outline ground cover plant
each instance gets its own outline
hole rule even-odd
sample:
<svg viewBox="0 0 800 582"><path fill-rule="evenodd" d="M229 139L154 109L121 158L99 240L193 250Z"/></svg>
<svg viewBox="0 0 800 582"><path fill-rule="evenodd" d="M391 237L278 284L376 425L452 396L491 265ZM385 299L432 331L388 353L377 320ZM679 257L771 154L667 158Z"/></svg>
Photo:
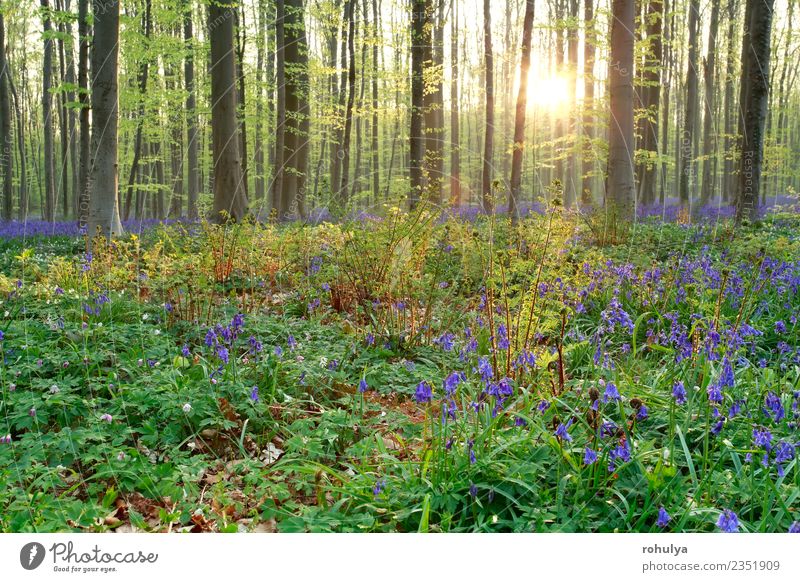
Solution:
<svg viewBox="0 0 800 582"><path fill-rule="evenodd" d="M375 532L797 531L800 518L800 471L797 466L800 371L797 313L800 306L800 240L797 214L776 212L737 228L723 217L693 225L643 218L614 240L604 235L604 220L546 204L515 224L497 215L442 216L426 208L410 213L393 210L336 224L152 224L137 234L91 241L73 233L4 238L0 247L0 348L0 531L342 531Z"/></svg>

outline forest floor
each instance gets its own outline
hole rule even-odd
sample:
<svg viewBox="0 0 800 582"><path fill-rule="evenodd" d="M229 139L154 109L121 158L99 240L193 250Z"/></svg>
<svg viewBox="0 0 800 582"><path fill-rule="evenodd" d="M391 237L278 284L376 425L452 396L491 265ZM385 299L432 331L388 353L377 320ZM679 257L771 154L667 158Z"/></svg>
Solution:
<svg viewBox="0 0 800 582"><path fill-rule="evenodd" d="M157 225L107 244L98 238L88 254L85 239L65 232L0 238L0 483L0 531L579 531L785 531L800 529L800 469L798 463L800 384L800 214L778 212L736 230L725 217L693 226L644 218L632 230L612 231L597 218L579 217L554 206L511 226L506 219L477 216L443 220L424 211L336 224L217 227L205 224Z"/></svg>

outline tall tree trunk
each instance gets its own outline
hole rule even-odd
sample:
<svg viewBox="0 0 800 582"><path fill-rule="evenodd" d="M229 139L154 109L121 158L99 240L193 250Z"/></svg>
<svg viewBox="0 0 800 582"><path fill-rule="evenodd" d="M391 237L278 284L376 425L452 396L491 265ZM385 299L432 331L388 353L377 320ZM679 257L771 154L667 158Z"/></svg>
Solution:
<svg viewBox="0 0 800 582"><path fill-rule="evenodd" d="M571 207L577 204L578 198L576 176L577 162L575 149L572 144L577 132L578 121L577 96L576 86L577 80L578 54L578 18L579 0L569 0L569 16L566 28L567 46L567 60L565 70L565 74L567 85L567 117L568 131L566 136L568 140L565 146L567 150L567 162L564 189L564 202L567 207Z"/></svg>
<svg viewBox="0 0 800 582"><path fill-rule="evenodd" d="M709 41L704 72L705 97L704 102L705 107L702 148L703 164L703 169L701 191L701 207L707 204L714 196L717 131L714 127L714 122L716 114L715 103L715 83L717 42L720 6L720 0L712 0L712 6L709 30Z"/></svg>
<svg viewBox="0 0 800 582"><path fill-rule="evenodd" d="M661 153L662 157L659 190L659 203L663 203L665 199L668 169L667 158L669 142L670 97L670 89L673 79L673 45L672 41L675 15L670 9L669 0L664 0L664 18L663 27L664 31L662 69L664 71L662 119L661 126Z"/></svg>
<svg viewBox="0 0 800 582"><path fill-rule="evenodd" d="M214 198L211 220L222 223L231 220L239 222L247 215L248 202L244 189L237 131L236 68L234 53L234 7L220 4L215 0L209 4L208 28L211 50L211 116L214 186L213 190Z"/></svg>
<svg viewBox="0 0 800 582"><path fill-rule="evenodd" d="M5 221L12 220L13 206L13 145L11 125L11 112L8 82L9 70L5 50L5 25L3 15L0 11L0 136L2 136L2 150L0 150L0 170L3 174L2 216Z"/></svg>
<svg viewBox="0 0 800 582"><path fill-rule="evenodd" d="M525 0L525 8L521 48L519 85L515 112L514 135L508 205L508 210L511 220L515 222L518 218L518 204L521 194L522 165L525 147L525 123L527 104L528 82L533 22L535 17L534 0Z"/></svg>
<svg viewBox="0 0 800 582"><path fill-rule="evenodd" d="M145 118L145 103L149 71L149 47L152 31L152 21L151 0L145 0L145 11L142 22L144 31L146 49L141 61L138 74L139 96L139 106L134 146L133 159L130 170L124 208L123 218L127 220L130 216L131 202L141 155L143 127ZM137 218L143 218L137 214Z"/></svg>
<svg viewBox="0 0 800 582"><path fill-rule="evenodd" d="M372 192L373 204L377 204L379 196L380 184L380 162L379 139L379 48L381 45L380 26L378 6L379 0L372 0L372 17L373 21L372 38L373 45L372 50L372 62L373 66L372 77L372 90L371 159L372 181Z"/></svg>
<svg viewBox="0 0 800 582"><path fill-rule="evenodd" d="M583 111L583 142L582 155L583 156L581 202L586 205L591 204L593 200L592 176L594 171L594 152L593 141L595 132L594 101L595 78L594 73L597 34L594 16L594 0L585 0L584 9L584 23L585 27L584 44L584 88Z"/></svg>
<svg viewBox="0 0 800 582"><path fill-rule="evenodd" d="M647 9L645 26L647 39L647 48L642 75L642 100L643 112L641 141L646 157L642 162L639 169L639 199L643 205L649 205L655 203L655 189L657 177L657 171L659 119L659 102L662 83L660 77L662 65L662 20L664 9L663 0L650 0Z"/></svg>
<svg viewBox="0 0 800 582"><path fill-rule="evenodd" d="M236 7L233 11L235 21L236 43L236 65L238 86L237 99L237 116L239 123L239 133L242 176L243 188L246 196L249 196L248 177L248 156L247 141L245 76L243 63L244 59L246 39L244 30L245 26L243 3L240 7L241 11Z"/></svg>
<svg viewBox="0 0 800 582"><path fill-rule="evenodd" d="M633 217L635 187L634 182L634 158L633 65L635 4L634 0L612 0L611 46L610 51L608 80L610 95L609 150L606 196L613 215L624 221Z"/></svg>
<svg viewBox="0 0 800 582"><path fill-rule="evenodd" d="M745 14L744 34L742 40L742 77L740 93L740 108L741 116L739 121L740 151L738 185L736 201L736 220L739 224L745 219L755 219L758 211L763 155L764 129L769 95L770 49L770 34L775 0L747 0Z"/></svg>
<svg viewBox="0 0 800 582"><path fill-rule="evenodd" d="M285 62L285 18L286 8L284 0L276 0L276 18L275 23L276 45L276 134L274 146L275 158L273 166L273 175L270 185L271 210L280 217L281 213L281 198L285 173L284 147L286 135L285 128L286 119Z"/></svg>
<svg viewBox="0 0 800 582"><path fill-rule="evenodd" d="M432 6L428 7L431 12L429 20L431 25L430 43L426 44L427 53L425 61L431 72L430 86L425 93L425 134L426 164L427 182L426 189L427 199L438 206L442 201L443 174L443 146L444 132L442 111L443 107L443 42L444 20L444 0L436 0L436 9Z"/></svg>
<svg viewBox="0 0 800 582"><path fill-rule="evenodd" d="M88 219L89 205L90 140L90 100L88 80L89 52L89 34L88 10L89 0L78 0L78 25L79 47L78 74L79 102L80 106L79 117L79 164L78 193L79 200L78 223L80 228L86 228Z"/></svg>
<svg viewBox="0 0 800 582"><path fill-rule="evenodd" d="M410 179L409 206L413 209L420 200L424 187L424 165L425 153L424 122L424 49L429 12L429 0L412 0L411 7L411 100L409 146L409 173Z"/></svg>
<svg viewBox="0 0 800 582"><path fill-rule="evenodd" d="M457 207L461 205L460 160L460 130L459 83L458 34L459 30L458 15L458 0L451 0L453 13L451 21L451 41L450 54L451 58L450 125L450 152L451 156L450 165L451 184L450 189L450 201L452 205Z"/></svg>
<svg viewBox="0 0 800 582"><path fill-rule="evenodd" d="M123 233L120 221L118 199L118 67L119 45L119 0L107 0L102 5L94 4L94 31L91 56L92 83L91 90L92 128L89 208L88 231L92 236L99 229L106 237Z"/></svg>
<svg viewBox="0 0 800 582"><path fill-rule="evenodd" d="M51 22L51 9L49 5L49 0L41 0L42 18L44 33L44 48L42 82L42 106L44 141L44 177L45 183L44 198L44 219L51 222L55 219L56 192L55 185L54 137L52 115L52 68L53 46L53 32Z"/></svg>
<svg viewBox="0 0 800 582"><path fill-rule="evenodd" d="M483 0L484 39L485 89L485 127L482 166L482 197L483 209L488 213L493 212L492 172L493 158L494 118L494 59L492 45L491 6L490 0Z"/></svg>
<svg viewBox="0 0 800 582"><path fill-rule="evenodd" d="M308 62L303 0L285 0L285 40L284 57L286 66L285 73L285 89L286 125L283 153L284 174L281 197L280 218L286 220L296 219L304 215L304 204L307 172L308 130L309 111L308 98Z"/></svg>
<svg viewBox="0 0 800 582"><path fill-rule="evenodd" d="M734 112L737 105L734 94L736 66L736 19L739 5L738 0L729 0L727 9L728 23L727 43L728 43L725 78L725 102L724 123L725 129L723 173L721 198L725 203L730 200L734 186L734 154L733 149L735 141L734 136Z"/></svg>
<svg viewBox="0 0 800 582"><path fill-rule="evenodd" d="M698 93L698 82L699 6L699 0L690 0L689 5L688 30L688 54L685 114L683 129L680 141L680 176L679 189L681 203L686 206L690 206L693 193L695 177L695 162L693 153L697 115Z"/></svg>
<svg viewBox="0 0 800 582"><path fill-rule="evenodd" d="M194 77L194 59L192 10L191 3L187 1L183 7L184 13L183 18L184 58L184 81L186 93L186 102L185 106L187 130L187 215L190 220L194 220L198 218L197 202L200 188L197 117L196 108L196 93Z"/></svg>
<svg viewBox="0 0 800 582"><path fill-rule="evenodd" d="M353 108L355 97L356 72L355 57L355 6L356 0L347 0L346 9L346 22L348 27L347 42L348 65L347 70L347 100L344 115L344 130L340 150L338 155L341 160L341 173L339 183L334 185L337 205L339 208L343 208L347 203L348 184L350 164L350 146L353 122Z"/></svg>
<svg viewBox="0 0 800 582"><path fill-rule="evenodd" d="M258 0L257 18L258 26L257 43L257 58L255 82L256 96L256 113L254 133L254 160L255 164L254 193L256 200L262 203L266 196L265 183L265 163L263 139L263 118L264 114L263 97L263 83L266 36L266 23L267 19L266 0Z"/></svg>

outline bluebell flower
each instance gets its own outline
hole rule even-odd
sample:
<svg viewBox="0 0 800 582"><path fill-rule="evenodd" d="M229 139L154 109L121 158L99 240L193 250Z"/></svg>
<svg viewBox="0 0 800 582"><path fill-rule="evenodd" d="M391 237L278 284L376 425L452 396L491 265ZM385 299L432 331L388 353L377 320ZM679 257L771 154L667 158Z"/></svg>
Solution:
<svg viewBox="0 0 800 582"><path fill-rule="evenodd" d="M659 508L658 514L658 518L656 524L659 528L665 528L668 524L671 518L663 506Z"/></svg>
<svg viewBox="0 0 800 582"><path fill-rule="evenodd" d="M258 403L260 399L259 396L259 391L258 386L253 386L250 395L251 402Z"/></svg>
<svg viewBox="0 0 800 582"><path fill-rule="evenodd" d="M279 346L275 346L274 350L274 354L279 358L282 357L283 353L283 349Z"/></svg>
<svg viewBox="0 0 800 582"><path fill-rule="evenodd" d="M191 356L191 353L188 345L184 344L181 351L182 355L187 358Z"/></svg>
<svg viewBox="0 0 800 582"><path fill-rule="evenodd" d="M537 406L537 410L539 413L543 413L550 407L550 403L546 400L542 399Z"/></svg>
<svg viewBox="0 0 800 582"><path fill-rule="evenodd" d="M385 479L377 479L373 488L373 492L374 496L377 496L381 494L381 493L384 489L386 485L386 483Z"/></svg>
<svg viewBox="0 0 800 582"><path fill-rule="evenodd" d="M785 416L785 411L781 399L774 393L770 391L765 398L765 402L764 413L776 423L781 421Z"/></svg>
<svg viewBox="0 0 800 582"><path fill-rule="evenodd" d="M477 486L473 483L471 483L469 489L469 494L472 498L476 498L477 496Z"/></svg>
<svg viewBox="0 0 800 582"><path fill-rule="evenodd" d="M593 464L597 461L598 457L597 451L594 450L586 446L584 453L584 465L588 466Z"/></svg>
<svg viewBox="0 0 800 582"><path fill-rule="evenodd" d="M687 394L684 385L683 381L677 381L673 386L672 394L675 401L679 405L684 405L687 401Z"/></svg>
<svg viewBox="0 0 800 582"><path fill-rule="evenodd" d="M293 335L289 335L287 338L287 344L291 350L292 350L296 349L297 345L297 343Z"/></svg>
<svg viewBox="0 0 800 582"><path fill-rule="evenodd" d="M560 439L569 442L573 440L570 434L569 436L568 430L574 420L571 417L566 424L560 423L556 429L554 433L556 437Z"/></svg>
<svg viewBox="0 0 800 582"><path fill-rule="evenodd" d="M800 521L794 521L788 530L788 533L800 533Z"/></svg>
<svg viewBox="0 0 800 582"><path fill-rule="evenodd" d="M621 397L616 386L613 382L607 382L604 393L604 402L613 401L620 401Z"/></svg>
<svg viewBox="0 0 800 582"><path fill-rule="evenodd" d="M497 345L498 349L505 350L509 349L510 346L506 328L502 323L497 329Z"/></svg>
<svg viewBox="0 0 800 582"><path fill-rule="evenodd" d="M719 518L716 524L723 532L730 533L736 533L739 529L739 523L737 515L731 509L724 509Z"/></svg>
<svg viewBox="0 0 800 582"><path fill-rule="evenodd" d="M786 441L780 440L775 448L775 462L777 466L779 476L784 477L784 464L789 462L795 457L795 447Z"/></svg>
<svg viewBox="0 0 800 582"><path fill-rule="evenodd" d="M456 388L460 382L465 380L465 376L463 372L454 371L446 377L443 383L444 392L447 397L451 397L455 392Z"/></svg>
<svg viewBox="0 0 800 582"><path fill-rule="evenodd" d="M417 387L414 395L414 399L419 403L427 403L431 401L432 397L432 389L429 383L425 381L421 381Z"/></svg>
<svg viewBox="0 0 800 582"><path fill-rule="evenodd" d="M361 393L365 393L368 389L368 385L365 379L366 378L361 378L360 383L359 381L358 391Z"/></svg>
<svg viewBox="0 0 800 582"><path fill-rule="evenodd" d="M782 334L786 333L787 329L785 322L781 320L777 320L774 325L774 329L776 334Z"/></svg>

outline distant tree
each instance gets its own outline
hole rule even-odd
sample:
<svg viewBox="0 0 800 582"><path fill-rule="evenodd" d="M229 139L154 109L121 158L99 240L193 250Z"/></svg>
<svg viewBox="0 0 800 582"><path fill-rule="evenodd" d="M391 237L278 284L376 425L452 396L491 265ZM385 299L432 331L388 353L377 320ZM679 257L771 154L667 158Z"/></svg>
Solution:
<svg viewBox="0 0 800 582"><path fill-rule="evenodd" d="M409 174L410 180L409 205L413 209L419 201L424 188L424 170L425 148L424 125L424 46L425 42L430 0L411 0L411 98L409 148Z"/></svg>
<svg viewBox="0 0 800 582"><path fill-rule="evenodd" d="M196 105L196 94L194 74L193 24L191 2L187 0L183 7L183 34L185 55L184 60L184 82L186 94L186 101L185 105L187 129L187 214L190 219L196 219L198 215L197 201L199 196L200 184L198 152L198 128Z"/></svg>

